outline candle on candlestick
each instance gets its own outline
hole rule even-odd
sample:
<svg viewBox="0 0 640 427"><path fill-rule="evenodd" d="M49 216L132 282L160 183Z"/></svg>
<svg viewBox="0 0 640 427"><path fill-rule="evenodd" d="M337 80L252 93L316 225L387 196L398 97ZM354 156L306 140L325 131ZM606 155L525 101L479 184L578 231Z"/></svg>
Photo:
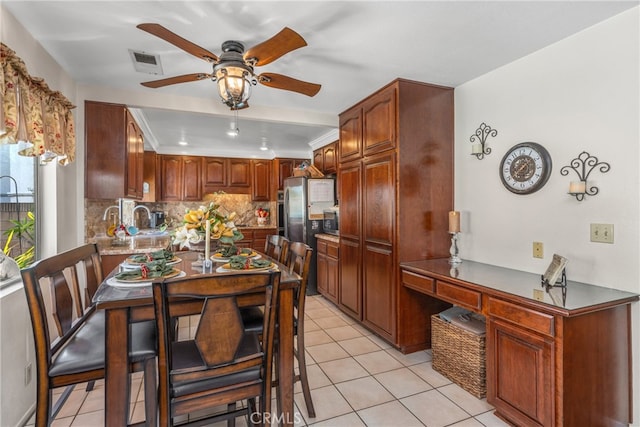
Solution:
<svg viewBox="0 0 640 427"><path fill-rule="evenodd" d="M459 233L460 231L460 212L456 211L450 211L449 214L449 233Z"/></svg>
<svg viewBox="0 0 640 427"><path fill-rule="evenodd" d="M575 182L577 181L572 181L571 180L570 185L569 193L573 194L580 193L585 193L586 189L586 183L585 181L581 181Z"/></svg>
<svg viewBox="0 0 640 427"><path fill-rule="evenodd" d="M482 145L478 143L474 143L473 145L472 143L472 154L481 154L482 152Z"/></svg>
<svg viewBox="0 0 640 427"><path fill-rule="evenodd" d="M210 259L210 221L208 220L206 221L205 234L205 261Z"/></svg>

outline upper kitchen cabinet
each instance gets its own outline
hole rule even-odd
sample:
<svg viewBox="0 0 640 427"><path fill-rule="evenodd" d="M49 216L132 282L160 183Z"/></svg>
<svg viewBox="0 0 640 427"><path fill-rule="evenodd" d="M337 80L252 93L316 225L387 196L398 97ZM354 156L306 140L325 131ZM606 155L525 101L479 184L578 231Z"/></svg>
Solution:
<svg viewBox="0 0 640 427"><path fill-rule="evenodd" d="M192 156L158 155L157 160L156 177L157 193L160 201L202 201L202 157Z"/></svg>
<svg viewBox="0 0 640 427"><path fill-rule="evenodd" d="M361 148L362 136L362 110L361 106L356 106L340 115L339 134L340 134L339 151L339 161L344 162L360 158L362 154Z"/></svg>
<svg viewBox="0 0 640 427"><path fill-rule="evenodd" d="M202 176L203 193L212 193L218 191L224 191L231 194L251 194L251 160L247 159L233 158L223 158L203 157L202 162L203 178Z"/></svg>
<svg viewBox="0 0 640 427"><path fill-rule="evenodd" d="M326 175L333 174L337 173L337 159L336 155L338 144L337 140L334 142L329 144L314 151L313 164L317 168Z"/></svg>
<svg viewBox="0 0 640 427"><path fill-rule="evenodd" d="M85 139L86 143L85 158L85 197L95 199L111 199L124 198L141 199L143 195L144 138L140 128L124 105L85 101Z"/></svg>
<svg viewBox="0 0 640 427"><path fill-rule="evenodd" d="M278 185L277 190L281 192L284 188L284 180L289 177L293 176L293 170L295 169L307 159L276 158L274 161L274 170L277 174L276 181Z"/></svg>
<svg viewBox="0 0 640 427"><path fill-rule="evenodd" d="M447 230L448 212L453 208L453 89L429 84L398 79L339 115L340 129L338 181L341 213L338 304L342 309L403 351L415 351L424 343L423 337L412 334L412 322L421 318L421 304L399 284L399 262L448 256L450 241Z"/></svg>
<svg viewBox="0 0 640 427"><path fill-rule="evenodd" d="M339 161L344 162L357 159L363 156L374 154L396 147L396 129L397 87L392 85L386 87L340 115L340 124Z"/></svg>
<svg viewBox="0 0 640 427"><path fill-rule="evenodd" d="M271 160L252 160L252 201L269 201L271 198Z"/></svg>
<svg viewBox="0 0 640 427"><path fill-rule="evenodd" d="M155 202L157 197L156 192L156 160L157 154L153 151L144 151L143 184L143 193L142 202Z"/></svg>

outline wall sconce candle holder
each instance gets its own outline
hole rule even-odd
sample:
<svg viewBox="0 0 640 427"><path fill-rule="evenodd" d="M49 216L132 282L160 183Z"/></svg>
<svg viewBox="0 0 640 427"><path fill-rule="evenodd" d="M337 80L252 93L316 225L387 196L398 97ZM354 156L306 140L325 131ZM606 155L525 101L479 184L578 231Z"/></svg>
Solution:
<svg viewBox="0 0 640 427"><path fill-rule="evenodd" d="M472 143L472 152L471 154L476 156L478 160L482 160L485 155L489 155L491 152L491 148L485 146L488 135L493 137L497 136L498 131L494 129L487 125L483 122L475 132L470 138L470 142Z"/></svg>
<svg viewBox="0 0 640 427"><path fill-rule="evenodd" d="M577 175L580 181L571 181L569 189L569 194L575 197L579 201L583 201L586 195L595 196L599 191L598 187L594 186L589 186L587 182L589 176L594 169L598 168L601 173L607 173L610 169L610 165L605 162L600 162L597 157L591 155L584 150L578 157L573 159L570 164L561 168L560 172L562 176L567 176L572 169Z"/></svg>

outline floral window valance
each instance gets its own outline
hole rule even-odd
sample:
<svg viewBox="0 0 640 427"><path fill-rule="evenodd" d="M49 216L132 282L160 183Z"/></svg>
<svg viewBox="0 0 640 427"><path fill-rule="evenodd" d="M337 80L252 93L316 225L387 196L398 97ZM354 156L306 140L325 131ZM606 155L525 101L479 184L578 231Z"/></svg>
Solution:
<svg viewBox="0 0 640 427"><path fill-rule="evenodd" d="M30 76L23 61L12 50L0 42L2 66L0 70L0 102L3 106L0 110L0 144L20 144L19 154L26 156L39 156L41 164L57 159L62 166L75 160L75 132L73 116L71 111L74 107L61 92L51 90L43 79Z"/></svg>

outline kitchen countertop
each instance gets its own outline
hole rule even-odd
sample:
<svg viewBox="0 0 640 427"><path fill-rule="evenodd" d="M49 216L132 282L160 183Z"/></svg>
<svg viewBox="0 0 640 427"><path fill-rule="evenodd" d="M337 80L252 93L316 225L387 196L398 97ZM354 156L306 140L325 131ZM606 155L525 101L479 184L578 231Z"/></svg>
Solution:
<svg viewBox="0 0 640 427"><path fill-rule="evenodd" d="M117 255L145 253L166 248L171 244L171 236L169 232L164 234L145 234L127 237L123 243L115 243L115 238L104 235L97 236L89 242L93 243L97 243L99 251L101 255ZM259 226L238 226L239 231L248 230L253 230L276 229L276 227L271 225Z"/></svg>
<svg viewBox="0 0 640 427"><path fill-rule="evenodd" d="M319 233L315 235L316 239L322 239L330 241L334 243L339 243L340 239L338 235L329 234L325 233Z"/></svg>

